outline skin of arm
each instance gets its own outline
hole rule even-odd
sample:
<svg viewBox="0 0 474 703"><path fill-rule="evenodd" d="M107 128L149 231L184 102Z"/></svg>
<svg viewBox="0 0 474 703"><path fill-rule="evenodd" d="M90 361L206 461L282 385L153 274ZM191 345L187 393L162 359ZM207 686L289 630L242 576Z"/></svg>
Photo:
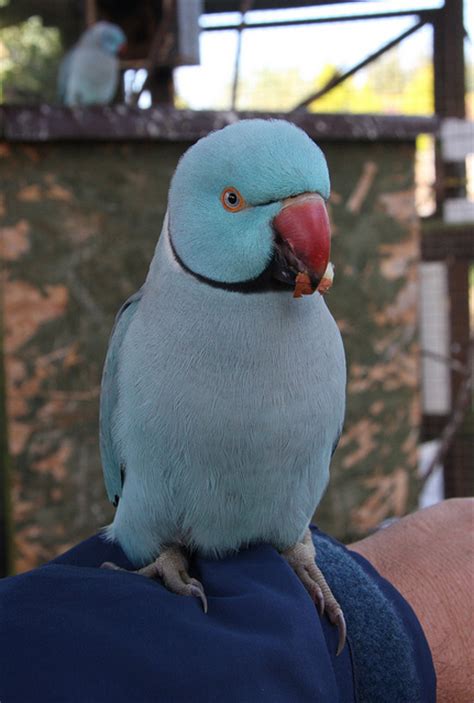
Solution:
<svg viewBox="0 0 474 703"><path fill-rule="evenodd" d="M472 703L474 699L474 617L473 613L474 591L474 499L456 498L419 511L348 547L364 556L389 582L395 586L413 608L422 626L431 649L437 677L437 694L439 703Z"/></svg>

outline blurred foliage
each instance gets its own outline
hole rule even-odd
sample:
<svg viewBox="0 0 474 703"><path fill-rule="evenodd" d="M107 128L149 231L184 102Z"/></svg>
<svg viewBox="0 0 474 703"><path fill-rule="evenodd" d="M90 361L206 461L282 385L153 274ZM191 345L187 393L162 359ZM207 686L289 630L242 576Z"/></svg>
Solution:
<svg viewBox="0 0 474 703"><path fill-rule="evenodd" d="M60 34L57 28L44 26L40 17L32 16L22 23L5 27L0 29L0 103L56 102L56 77L58 65L62 52Z"/></svg>
<svg viewBox="0 0 474 703"><path fill-rule="evenodd" d="M377 113L382 111L381 95L371 86L369 81L361 75L349 78L322 97L309 105L309 112L340 112ZM333 78L339 75L339 71L335 67L326 65L316 78L309 93L313 93L322 88Z"/></svg>
<svg viewBox="0 0 474 703"><path fill-rule="evenodd" d="M466 92L470 93L474 92L474 63L467 61L466 64L465 76L466 84Z"/></svg>
<svg viewBox="0 0 474 703"><path fill-rule="evenodd" d="M429 57L421 57L417 66L406 69L402 67L397 51L391 51L367 68L348 79L309 106L311 112L336 112L433 115L434 106L433 87L433 68ZM249 79L242 79L239 89L238 109L256 109L266 111L290 110L307 97L321 89L334 77L341 74L335 66L327 64L312 81L304 80L296 68L281 72L265 69L257 73ZM227 88L220 102L224 103L231 90Z"/></svg>

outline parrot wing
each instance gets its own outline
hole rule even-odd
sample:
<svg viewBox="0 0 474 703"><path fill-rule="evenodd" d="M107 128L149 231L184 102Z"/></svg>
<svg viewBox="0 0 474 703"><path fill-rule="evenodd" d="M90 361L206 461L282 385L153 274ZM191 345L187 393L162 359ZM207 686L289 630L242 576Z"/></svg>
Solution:
<svg viewBox="0 0 474 703"><path fill-rule="evenodd" d="M71 48L64 56L60 64L57 79L57 95L60 102L64 104L66 100L67 88L70 76L71 68L73 61L75 50Z"/></svg>
<svg viewBox="0 0 474 703"><path fill-rule="evenodd" d="M121 462L117 450L117 442L114 438L113 425L113 417L118 398L118 382L121 347L130 323L137 309L143 294L143 287L126 300L118 312L111 335L107 352L102 379L100 402L100 448L103 468L108 498L116 506L121 496L125 470L125 466Z"/></svg>

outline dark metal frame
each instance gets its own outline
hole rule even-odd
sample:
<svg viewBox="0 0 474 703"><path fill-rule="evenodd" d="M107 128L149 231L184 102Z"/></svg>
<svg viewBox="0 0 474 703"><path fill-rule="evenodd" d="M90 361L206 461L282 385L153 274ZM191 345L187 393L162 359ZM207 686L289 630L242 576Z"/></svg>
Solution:
<svg viewBox="0 0 474 703"><path fill-rule="evenodd" d="M300 102L293 110L302 109L314 102L360 70L427 24L433 25L433 48L435 75L434 83L435 103L435 111L437 115L463 117L465 113L464 102L464 69L463 40L465 33L463 25L463 0L444 0L444 5L440 8L425 9L416 7L416 0L413 8L397 11L382 11L371 13L353 13L342 16L331 15L330 11L331 5L358 1L352 0L204 0L204 13L219 13L227 11L240 12L240 21L232 23L215 25L201 28L202 32L233 30L239 33L238 49L236 53L231 108L235 109L239 78L241 37L243 32L257 29L317 24L403 17L413 17L417 19L413 26L386 44L340 76L329 81L324 87ZM317 5L328 6L328 16L323 17L262 22L255 22L246 14L251 10L265 10ZM156 90L160 95L160 104L173 104L173 92L170 78L172 67L156 76L154 82ZM96 0L85 0L88 18L95 17L97 13L90 9Z"/></svg>
<svg viewBox="0 0 474 703"><path fill-rule="evenodd" d="M385 12L364 13L340 16L286 20L263 22L258 22L246 21L245 28L247 30L267 28L274 28L292 26L300 26L314 24L337 23L351 21L360 21L373 19L390 18L416 15L427 19L440 10L420 10L415 8L410 10ZM210 32L228 30L238 30L241 24L231 23L201 27L201 31ZM337 0L334 4L341 4L345 0ZM313 5L320 5L316 0Z"/></svg>
<svg viewBox="0 0 474 703"><path fill-rule="evenodd" d="M446 261L448 273L448 292L450 304L451 376L451 404L454 409L470 369L472 345L469 327L469 268L474 259L474 239L472 228L467 225L426 227L422 232L421 249L422 261ZM472 461L473 455L471 445L471 456L467 455L465 448L466 439L460 434L456 434L452 437L443 460L445 491L445 498L472 494L474 488L473 465ZM421 430L421 440L426 441L440 438L451 419L449 415L438 416L424 415Z"/></svg>
<svg viewBox="0 0 474 703"><path fill-rule="evenodd" d="M240 23L221 24L202 28L203 32L210 32L228 30L237 30L240 36L243 30L307 25L409 16L418 17L416 24L386 44L340 76L330 80L324 87L306 98L292 109L296 110L304 108L324 95L428 23L433 25L433 36L435 112L440 116L465 117L464 94L464 68L463 39L465 35L463 24L463 9L462 0L445 0L443 7L427 10L414 8L401 11L354 14L348 14L342 17L330 15L326 17L263 22L253 22L242 15ZM328 0L328 2L320 2L285 3L285 6L308 5L327 5L340 4L341 0ZM252 9L275 8L279 4L274 2L259 3L255 0ZM239 62L237 58L234 80L233 101L234 106L238 82L238 70ZM237 0L233 3L229 1L226 9L241 10Z"/></svg>

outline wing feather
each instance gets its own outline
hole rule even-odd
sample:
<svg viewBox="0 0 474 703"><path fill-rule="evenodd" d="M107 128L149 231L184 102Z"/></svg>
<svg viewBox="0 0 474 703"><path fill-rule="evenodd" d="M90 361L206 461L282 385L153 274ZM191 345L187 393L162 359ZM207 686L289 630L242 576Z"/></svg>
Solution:
<svg viewBox="0 0 474 703"><path fill-rule="evenodd" d="M100 446L103 469L108 498L116 506L122 494L123 482L126 468L120 459L117 449L117 442L114 436L113 418L118 399L118 376L122 344L130 323L137 309L143 294L143 287L124 302L117 315L109 342L102 378L100 402Z"/></svg>
<svg viewBox="0 0 474 703"><path fill-rule="evenodd" d="M75 51L75 47L65 54L60 64L57 79L57 95L59 100L62 104L66 104L67 89L70 77Z"/></svg>

